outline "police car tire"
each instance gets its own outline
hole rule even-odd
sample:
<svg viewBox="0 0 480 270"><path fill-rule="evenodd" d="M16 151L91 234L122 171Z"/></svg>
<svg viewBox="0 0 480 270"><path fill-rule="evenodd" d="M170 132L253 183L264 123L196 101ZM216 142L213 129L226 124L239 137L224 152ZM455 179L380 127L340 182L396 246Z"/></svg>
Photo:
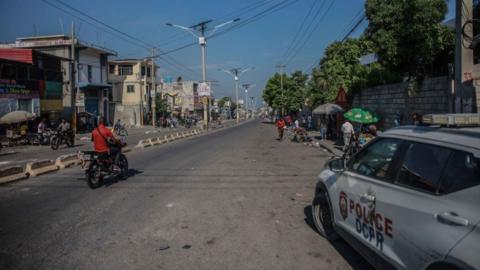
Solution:
<svg viewBox="0 0 480 270"><path fill-rule="evenodd" d="M319 233L321 235L330 241L334 241L338 239L338 235L335 231L333 227L333 223L331 209L328 196L325 192L319 192L316 196L312 204L312 216L315 227ZM321 216L322 214L330 220L322 220ZM327 212L322 212L323 211L329 211Z"/></svg>

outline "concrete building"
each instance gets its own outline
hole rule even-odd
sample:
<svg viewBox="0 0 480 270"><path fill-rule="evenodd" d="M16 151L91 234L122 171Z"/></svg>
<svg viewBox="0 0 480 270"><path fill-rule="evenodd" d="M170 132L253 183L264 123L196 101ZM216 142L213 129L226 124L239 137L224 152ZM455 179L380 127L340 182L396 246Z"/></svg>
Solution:
<svg viewBox="0 0 480 270"><path fill-rule="evenodd" d="M107 61L109 56L116 55L115 51L75 39L75 57L77 64L76 71L75 84L77 89L76 104L77 112L87 112L93 115L104 115L108 120L111 112L110 104L111 88L107 81ZM70 80L71 77L72 41L71 37L63 35L51 35L49 36L40 36L17 38L15 43L7 44L0 44L0 48L27 48L62 58L61 69L63 74L62 91L62 117L66 118L70 118L72 108Z"/></svg>
<svg viewBox="0 0 480 270"><path fill-rule="evenodd" d="M200 98L198 96L198 90L197 92L198 83L193 81L184 81L186 82L178 81L180 82L164 83L163 85L162 94L167 103L170 113L175 116L179 117L194 116L202 117L203 105Z"/></svg>
<svg viewBox="0 0 480 270"><path fill-rule="evenodd" d="M113 113L112 121L119 119L124 123L130 126L140 126L151 122L152 103L154 102L154 92L152 87L153 83L153 77L157 78L152 72L152 61L144 59L124 59L120 60L109 61L108 81L112 86L112 100L115 105L114 115Z"/></svg>
<svg viewBox="0 0 480 270"><path fill-rule="evenodd" d="M63 74L61 71L61 63L64 59L47 54L40 53L31 49L0 48L0 117L9 112L19 110L23 110L48 119L53 123L57 123L63 108L62 103L62 88Z"/></svg>

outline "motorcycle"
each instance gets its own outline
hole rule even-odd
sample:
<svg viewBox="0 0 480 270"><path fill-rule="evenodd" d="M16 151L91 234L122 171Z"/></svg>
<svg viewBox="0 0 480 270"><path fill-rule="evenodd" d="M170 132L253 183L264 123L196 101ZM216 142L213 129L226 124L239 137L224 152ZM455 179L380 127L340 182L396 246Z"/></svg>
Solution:
<svg viewBox="0 0 480 270"><path fill-rule="evenodd" d="M114 157L113 157L106 153L100 153L93 151L84 151L79 153L79 157L78 157L81 162L81 166L85 169L86 179L88 186L92 189L98 188L102 183L105 176L115 176L123 180L128 179L128 161L125 155L121 153L117 165L120 170L115 170L114 165Z"/></svg>
<svg viewBox="0 0 480 270"><path fill-rule="evenodd" d="M51 131L50 143L51 147L53 150L57 150L59 148L60 144L64 144L64 143L69 147L73 147L74 145L74 139L73 135L71 131L64 132L58 131Z"/></svg>

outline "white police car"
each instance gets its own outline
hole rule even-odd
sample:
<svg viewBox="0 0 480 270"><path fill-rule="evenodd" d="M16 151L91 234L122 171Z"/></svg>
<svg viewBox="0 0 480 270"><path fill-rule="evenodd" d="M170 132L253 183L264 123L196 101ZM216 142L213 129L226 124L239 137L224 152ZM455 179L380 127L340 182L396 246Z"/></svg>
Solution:
<svg viewBox="0 0 480 270"><path fill-rule="evenodd" d="M312 207L314 223L320 234L330 240L334 240L340 235L377 269L480 269L480 128L415 127L411 126L392 129L380 135L349 160L335 159L331 160L320 174ZM440 120L431 117L426 119ZM480 114L475 116L480 120Z"/></svg>

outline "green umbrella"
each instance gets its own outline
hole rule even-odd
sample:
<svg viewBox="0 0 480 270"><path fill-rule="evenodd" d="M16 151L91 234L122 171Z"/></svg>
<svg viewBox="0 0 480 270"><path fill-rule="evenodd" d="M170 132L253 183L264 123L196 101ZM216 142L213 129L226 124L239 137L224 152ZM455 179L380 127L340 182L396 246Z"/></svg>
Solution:
<svg viewBox="0 0 480 270"><path fill-rule="evenodd" d="M379 121L379 118L374 113L369 111L365 109L357 108L353 108L344 114L344 117L349 120L353 122L366 124L375 123Z"/></svg>

